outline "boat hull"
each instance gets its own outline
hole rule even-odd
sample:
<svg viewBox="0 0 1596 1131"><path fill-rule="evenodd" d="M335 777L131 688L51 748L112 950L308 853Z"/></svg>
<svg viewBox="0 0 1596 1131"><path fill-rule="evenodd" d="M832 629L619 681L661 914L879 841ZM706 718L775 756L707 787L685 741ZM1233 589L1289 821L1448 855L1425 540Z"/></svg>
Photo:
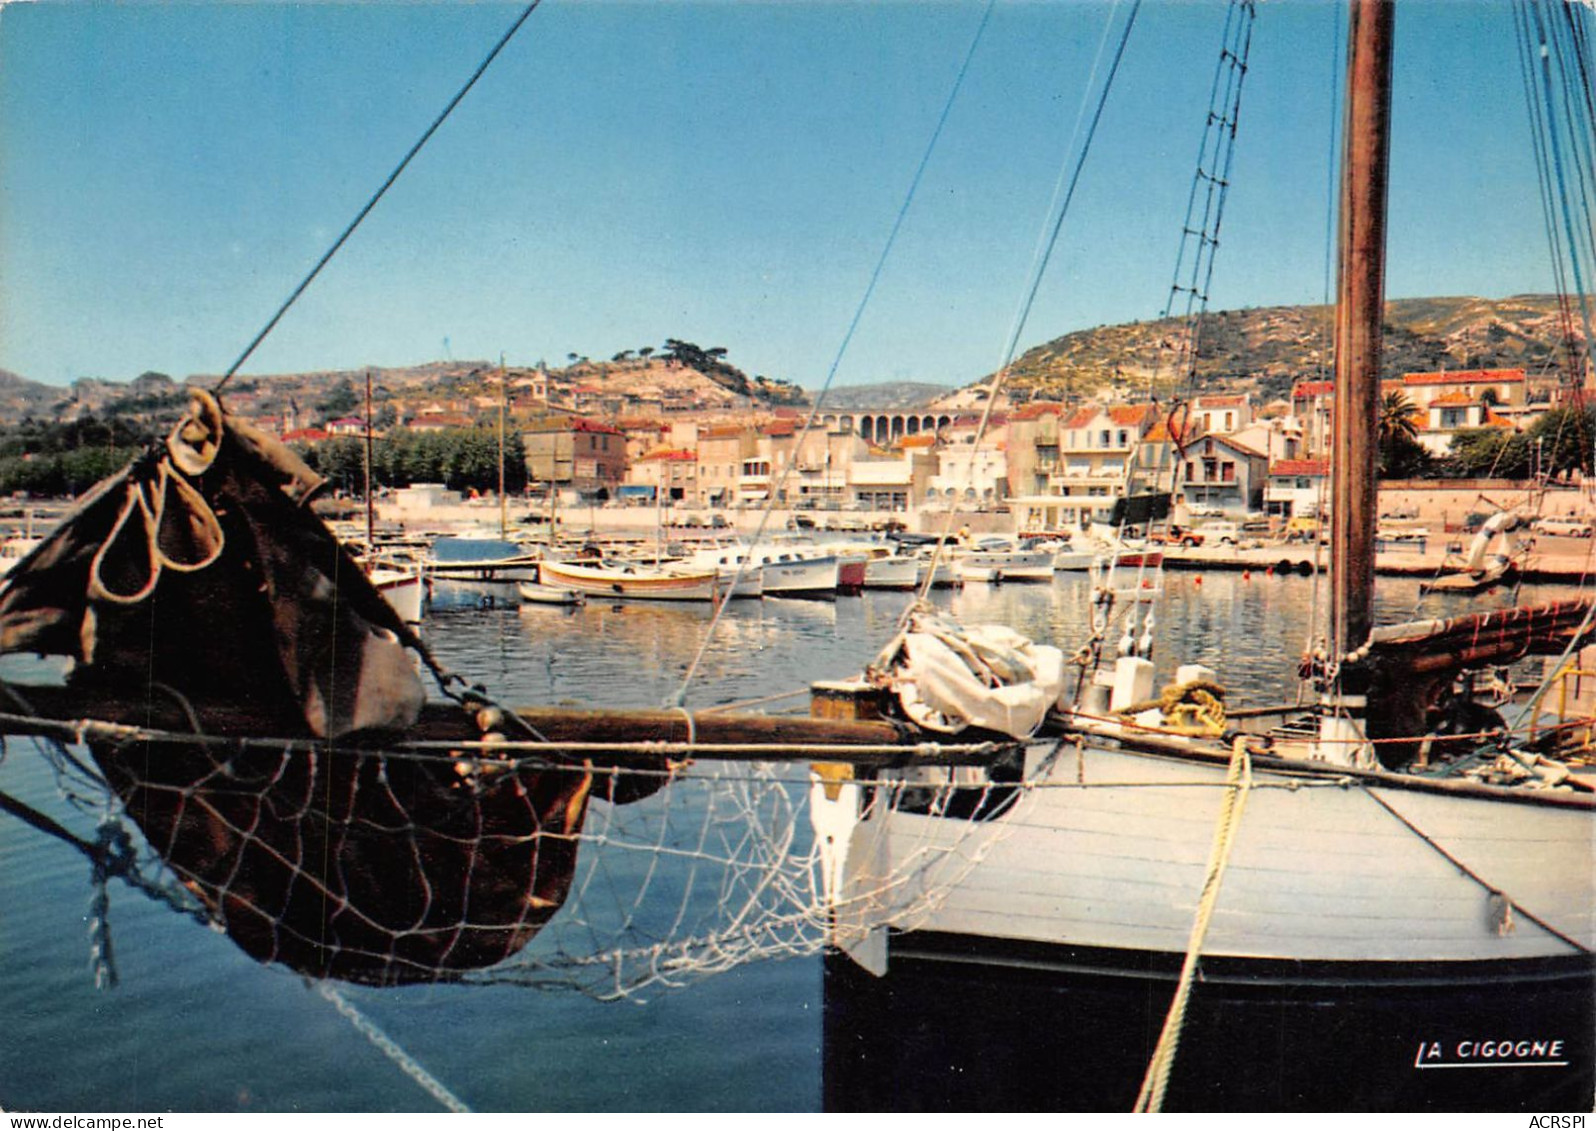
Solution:
<svg viewBox="0 0 1596 1131"><path fill-rule="evenodd" d="M959 556L955 562L955 569L961 580L967 582L1019 582L1038 583L1049 582L1054 578L1053 553L1043 551L997 552L976 551Z"/></svg>
<svg viewBox="0 0 1596 1131"><path fill-rule="evenodd" d="M1318 773L1280 764L1257 766L1206 935L1169 1107L1530 1109L1589 1105L1596 1054L1593 808L1580 800L1405 784L1390 775ZM999 811L984 821L914 812L913 790L878 787L850 836L832 931L841 954L827 963L827 1106L1130 1108L1167 1010L1199 902L1223 797L1224 759L1147 754L1089 742L1081 751L1069 745L1037 787L985 801ZM1537 1062L1516 1067L1465 1043L1543 1041ZM891 1100L870 1101L865 1082L904 1084Z"/></svg>
<svg viewBox="0 0 1596 1131"><path fill-rule="evenodd" d="M867 562L864 583L865 589L910 590L915 589L919 575L919 562L914 558L893 556L873 558Z"/></svg>
<svg viewBox="0 0 1596 1131"><path fill-rule="evenodd" d="M578 566L560 563L543 562L539 580L543 585L613 600L692 601L709 601L726 598L733 578L714 573L669 572L638 567L620 568Z"/></svg>
<svg viewBox="0 0 1596 1131"><path fill-rule="evenodd" d="M378 567L370 570L367 575L373 586L384 598L404 623L413 627L422 623L426 604L427 586L426 580L419 570L406 572Z"/></svg>
<svg viewBox="0 0 1596 1131"><path fill-rule="evenodd" d="M1571 1111L1588 1109L1593 1088L1596 985L1587 964L1531 962L1445 971L1418 965L1206 962L1192 996L1164 1107L1172 1111ZM1173 994L1182 955L1007 944L925 932L892 937L889 974L876 979L841 954L827 954L824 970L823 1102L826 1110L1131 1111ZM1504 1040L1517 1046L1510 1059L1495 1055Z"/></svg>

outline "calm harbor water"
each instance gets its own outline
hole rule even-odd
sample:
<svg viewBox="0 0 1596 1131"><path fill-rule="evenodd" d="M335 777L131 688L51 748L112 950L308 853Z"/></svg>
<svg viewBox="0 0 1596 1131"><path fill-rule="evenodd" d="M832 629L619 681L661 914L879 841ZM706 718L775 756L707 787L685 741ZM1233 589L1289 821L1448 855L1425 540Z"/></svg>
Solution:
<svg viewBox="0 0 1596 1131"><path fill-rule="evenodd" d="M434 1102L294 973L255 963L224 937L113 883L111 916L119 986L97 991L89 969L89 866L76 851L0 814L0 1105L10 1110L435 1110ZM634 1002L600 1003L575 993L504 986L435 986L341 992L449 1088L478 1110L814 1110L821 1102L821 966L818 957L758 963ZM440 658L508 702L655 707L674 693L711 620L707 608L637 605L455 609L437 612L426 630ZM909 600L905 594L872 594L831 602L733 602L688 697L694 708L768 695L855 672L881 647ZM1158 614L1160 676L1182 661L1199 661L1217 669L1238 703L1289 700L1316 588L1310 579L1171 574ZM967 623L1001 622L1072 651L1086 636L1090 613L1086 575L1063 575L1051 586L976 586L934 597ZM0 762L0 787L92 839L93 823L61 800L47 763L27 742L13 741ZM1419 601L1414 581L1381 580L1381 619L1450 614L1509 601L1509 595ZM1524 599L1566 596L1566 590L1540 589Z"/></svg>

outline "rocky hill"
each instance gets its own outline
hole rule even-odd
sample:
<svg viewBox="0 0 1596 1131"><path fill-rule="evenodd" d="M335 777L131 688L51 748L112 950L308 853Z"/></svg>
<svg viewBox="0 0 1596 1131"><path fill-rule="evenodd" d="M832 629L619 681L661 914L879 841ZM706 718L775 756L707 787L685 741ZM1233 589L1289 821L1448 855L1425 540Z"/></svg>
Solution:
<svg viewBox="0 0 1596 1131"><path fill-rule="evenodd" d="M1471 368L1524 368L1533 375L1555 371L1562 358L1562 334L1555 295L1523 295L1499 300L1459 297L1392 300L1387 306L1383 371L1390 377L1407 372ZM1029 350L1016 361L1007 389L1015 401L1135 396L1149 386L1170 389L1182 325L1179 319L1167 319L1099 327L1065 335ZM1253 392L1262 401L1286 395L1296 379L1327 376L1331 363L1331 308L1324 306L1285 306L1213 312L1203 318L1195 375L1199 389Z"/></svg>
<svg viewBox="0 0 1596 1131"><path fill-rule="evenodd" d="M566 365L512 366L512 384L538 370L546 373L551 400L579 411L643 416L658 411L808 404L809 394L784 380L746 375L725 359L725 350L669 339L665 349L623 350L607 361L569 355ZM1526 295L1496 300L1467 297L1406 299L1388 303L1384 369L1391 376L1413 371L1486 367L1524 368L1534 377L1556 378L1563 355L1557 300L1551 295ZM1006 390L1011 401L1127 398L1144 394L1150 382L1162 392L1172 387L1178 319L1110 325L1066 334L1029 350L1017 360ZM1209 313L1203 321L1196 369L1199 389L1253 392L1260 402L1288 394L1294 380L1327 375L1330 362L1330 308L1321 306L1281 306ZM45 385L0 369L0 427L26 420L69 420L86 414L127 416L158 423L181 409L187 386L212 387L218 377L199 374L178 382L161 373L145 373L127 382L83 377L67 388ZM359 411L367 369L350 369L234 378L228 388L234 403L251 415L283 414L292 408L302 424ZM377 415L408 415L437 402L469 407L495 401L501 388L497 366L486 360L452 360L370 370L379 403L391 408ZM827 394L829 408L912 408L934 403L948 407L977 406L976 390L988 377L960 391L914 381L843 387Z"/></svg>

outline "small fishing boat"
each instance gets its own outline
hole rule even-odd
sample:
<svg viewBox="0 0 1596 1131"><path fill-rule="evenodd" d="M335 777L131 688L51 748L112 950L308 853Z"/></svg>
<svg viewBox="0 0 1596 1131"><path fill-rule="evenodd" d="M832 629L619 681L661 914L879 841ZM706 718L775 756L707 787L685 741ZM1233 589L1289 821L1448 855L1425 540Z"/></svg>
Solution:
<svg viewBox="0 0 1596 1131"><path fill-rule="evenodd" d="M863 558L865 568L861 584L863 589L909 590L916 587L919 574L919 561L897 553L893 545L876 542L826 542L825 548L836 553L844 563L851 564Z"/></svg>
<svg viewBox="0 0 1596 1131"><path fill-rule="evenodd" d="M418 562L407 564L395 559L364 559L361 563L372 585L394 609L404 623L413 627L422 623L427 602L428 586L422 565Z"/></svg>
<svg viewBox="0 0 1596 1131"><path fill-rule="evenodd" d="M543 584L539 582L521 582L516 586L523 603L564 606L579 604L585 602L585 595L580 591L574 589Z"/></svg>
<svg viewBox="0 0 1596 1131"><path fill-rule="evenodd" d="M725 599L731 591L732 575L715 570L691 570L681 567L668 567L592 565L544 561L539 567L539 580L542 586L569 590L588 595L623 600L709 601Z"/></svg>

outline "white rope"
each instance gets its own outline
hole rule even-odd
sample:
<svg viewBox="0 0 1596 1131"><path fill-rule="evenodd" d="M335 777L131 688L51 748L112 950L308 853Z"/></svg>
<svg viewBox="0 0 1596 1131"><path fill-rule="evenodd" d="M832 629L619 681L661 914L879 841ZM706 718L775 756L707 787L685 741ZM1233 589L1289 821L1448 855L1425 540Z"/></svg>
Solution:
<svg viewBox="0 0 1596 1131"><path fill-rule="evenodd" d="M454 1113L468 1113L472 1110L351 1003L328 982L321 981L315 983L318 994L331 1005L396 1066L446 1109Z"/></svg>

